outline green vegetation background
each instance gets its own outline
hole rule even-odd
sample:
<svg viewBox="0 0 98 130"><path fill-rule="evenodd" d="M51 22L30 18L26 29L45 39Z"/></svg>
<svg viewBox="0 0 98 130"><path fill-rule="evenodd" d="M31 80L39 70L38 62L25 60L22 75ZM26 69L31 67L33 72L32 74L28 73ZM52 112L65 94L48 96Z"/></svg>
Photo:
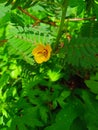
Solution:
<svg viewBox="0 0 98 130"><path fill-rule="evenodd" d="M67 130L98 130L98 1L96 0L0 0L0 130ZM37 64L34 60L32 53L36 43L50 44L52 48L52 54L50 59L46 62L41 64Z"/></svg>

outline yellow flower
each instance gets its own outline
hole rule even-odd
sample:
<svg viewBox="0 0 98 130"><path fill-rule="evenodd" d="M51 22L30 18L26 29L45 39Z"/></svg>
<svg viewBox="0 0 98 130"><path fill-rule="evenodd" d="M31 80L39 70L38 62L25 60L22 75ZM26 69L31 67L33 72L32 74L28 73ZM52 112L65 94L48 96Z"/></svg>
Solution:
<svg viewBox="0 0 98 130"><path fill-rule="evenodd" d="M38 44L36 48L33 49L32 53L34 56L35 61L40 64L41 63L48 61L50 57L51 53L52 50L50 45L49 44L45 45L41 44Z"/></svg>

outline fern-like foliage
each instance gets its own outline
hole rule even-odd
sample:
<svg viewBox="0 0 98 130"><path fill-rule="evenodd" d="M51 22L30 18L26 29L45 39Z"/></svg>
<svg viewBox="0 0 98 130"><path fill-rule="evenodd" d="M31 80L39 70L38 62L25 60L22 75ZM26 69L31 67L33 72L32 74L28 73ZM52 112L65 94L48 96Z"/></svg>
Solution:
<svg viewBox="0 0 98 130"><path fill-rule="evenodd" d="M83 23L82 27L81 28L81 34L80 32L81 36L86 37L98 37L98 22L96 21L92 21L94 22L87 22Z"/></svg>
<svg viewBox="0 0 98 130"><path fill-rule="evenodd" d="M81 67L86 68L91 68L97 66L98 58L97 59L96 54L98 54L98 38L86 38L80 37L82 38L73 38L70 43L65 41L66 44L64 49L65 53L66 57L65 55L65 60L67 63L72 65L73 66Z"/></svg>
<svg viewBox="0 0 98 130"><path fill-rule="evenodd" d="M54 5L58 2L59 4L59 1L58 0L54 1L56 0L48 0L50 1L46 0L42 0L44 1L38 0L21 0L23 1L19 0L14 0L16 1L12 0L3 0L5 1L0 1L1 3L5 2L6 7L7 6L12 4L12 9L14 9L18 7L18 6L22 6L24 8L28 8L37 4L38 3L46 3L46 5L53 5L54 3Z"/></svg>
<svg viewBox="0 0 98 130"><path fill-rule="evenodd" d="M18 58L24 59L26 62L32 65L33 64L32 51L34 47L37 44L35 43L40 43L40 42L44 43L49 42L49 35L47 34L45 29L43 27L43 32L45 33L42 33L41 29L37 30L39 29L34 29L31 27L25 27L23 28L19 26L15 27L14 26L10 26L9 29L9 34L7 36L8 42L7 46L8 44L8 51L9 55L19 56Z"/></svg>
<svg viewBox="0 0 98 130"><path fill-rule="evenodd" d="M9 38L8 45L8 52L10 55L14 55L18 56L16 55L20 56L20 58L24 59L26 61L31 64L33 63L32 60L31 56L32 58L32 42L26 38L20 37L16 35L15 36L10 39Z"/></svg>

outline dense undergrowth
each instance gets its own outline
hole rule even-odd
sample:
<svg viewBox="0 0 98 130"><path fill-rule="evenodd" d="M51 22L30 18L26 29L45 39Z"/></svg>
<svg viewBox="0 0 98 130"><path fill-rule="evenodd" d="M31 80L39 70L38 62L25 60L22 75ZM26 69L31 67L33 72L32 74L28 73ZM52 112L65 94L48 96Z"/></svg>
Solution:
<svg viewBox="0 0 98 130"><path fill-rule="evenodd" d="M98 130L98 19L98 4L97 0L29 0L0 0L0 130L61 130Z"/></svg>

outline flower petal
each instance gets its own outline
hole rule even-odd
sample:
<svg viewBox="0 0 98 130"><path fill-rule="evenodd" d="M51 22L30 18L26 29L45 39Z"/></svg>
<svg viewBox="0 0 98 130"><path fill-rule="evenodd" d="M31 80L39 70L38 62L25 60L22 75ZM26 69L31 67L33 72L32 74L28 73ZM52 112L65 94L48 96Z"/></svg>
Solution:
<svg viewBox="0 0 98 130"><path fill-rule="evenodd" d="M50 57L51 53L52 50L50 45L49 44L45 46L46 45L38 44L36 48L33 49L32 53L34 56L35 61L40 64L41 63L48 61Z"/></svg>
<svg viewBox="0 0 98 130"><path fill-rule="evenodd" d="M33 49L32 54L35 55L40 51L40 52L44 50L43 49L46 47L44 45L40 44L39 43L37 47Z"/></svg>

